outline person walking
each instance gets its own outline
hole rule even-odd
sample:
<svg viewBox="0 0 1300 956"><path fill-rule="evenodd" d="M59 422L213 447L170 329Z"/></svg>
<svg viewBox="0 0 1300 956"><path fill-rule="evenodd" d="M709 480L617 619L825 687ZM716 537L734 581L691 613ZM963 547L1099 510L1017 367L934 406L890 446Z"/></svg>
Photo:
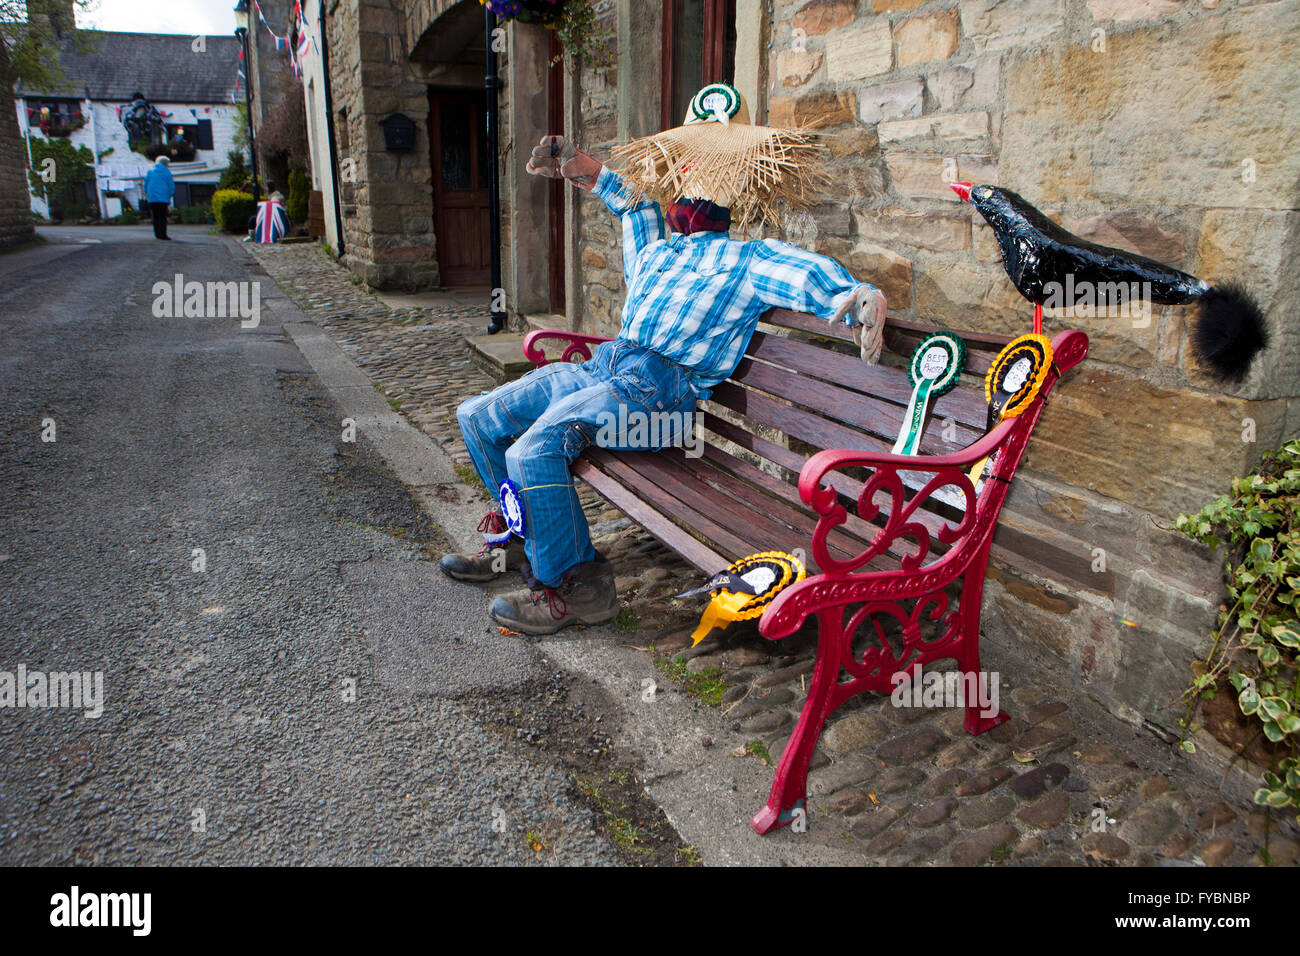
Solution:
<svg viewBox="0 0 1300 956"><path fill-rule="evenodd" d="M169 206L175 192L175 184L174 179L168 167L170 160L164 155L158 157L154 166L150 169L145 178L146 201L149 205L155 237L161 240L169 240L167 233L167 221Z"/></svg>

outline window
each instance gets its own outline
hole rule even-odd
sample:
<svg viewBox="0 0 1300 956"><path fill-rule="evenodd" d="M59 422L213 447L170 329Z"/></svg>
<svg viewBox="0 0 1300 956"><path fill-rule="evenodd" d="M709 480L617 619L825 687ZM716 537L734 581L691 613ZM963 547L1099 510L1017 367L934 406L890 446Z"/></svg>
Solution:
<svg viewBox="0 0 1300 956"><path fill-rule="evenodd" d="M80 100L43 98L38 100L26 100L30 128L39 128L46 137L67 137L86 124L81 111Z"/></svg>
<svg viewBox="0 0 1300 956"><path fill-rule="evenodd" d="M215 193L215 184L196 184L189 184L189 204L194 205L209 206Z"/></svg>
<svg viewBox="0 0 1300 956"><path fill-rule="evenodd" d="M691 98L701 87L714 82L735 83L736 0L663 0L664 40L661 80L662 88L662 127L667 128L682 124Z"/></svg>
<svg viewBox="0 0 1300 956"><path fill-rule="evenodd" d="M210 150L214 148L213 141L212 120L203 119L188 123L167 123L166 128L169 143L175 143L178 139L182 139L193 149L201 149Z"/></svg>

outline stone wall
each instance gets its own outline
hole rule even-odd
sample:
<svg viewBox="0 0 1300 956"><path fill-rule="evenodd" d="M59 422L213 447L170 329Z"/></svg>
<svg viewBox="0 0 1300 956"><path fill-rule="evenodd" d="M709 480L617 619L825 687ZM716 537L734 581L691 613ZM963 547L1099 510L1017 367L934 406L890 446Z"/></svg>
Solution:
<svg viewBox="0 0 1300 956"><path fill-rule="evenodd" d="M428 102L427 84L410 58L406 40L406 10L402 0L342 0L332 9L328 23L331 83L339 135L345 250L342 262L374 288L412 290L438 285L438 270L431 216L431 177L427 135ZM379 121L394 112L402 112L416 122L415 148L405 152L386 151Z"/></svg>
<svg viewBox="0 0 1300 956"><path fill-rule="evenodd" d="M1186 308L1155 307L1146 327L1129 319L1046 318L1047 331L1080 326L1093 338L1092 355L1059 389L1043 417L1004 514L986 593L984 624L988 636L1081 682L1100 700L1130 720L1172 727L1177 712L1163 706L1185 686L1193 656L1205 650L1221 592L1219 560L1165 530L1176 513L1207 503L1300 427L1300 329L1297 325L1300 150L1295 92L1300 85L1300 10L1298 0L1017 0L774 0L766 102L750 105L777 126L815 121L825 127L831 177L823 202L786 229L786 238L831 255L887 292L893 314L962 330L1020 333L1030 329L1032 309L1010 285L988 226L946 186L956 179L1011 187L1083 237L1144 253L1208 278L1245 280L1267 310L1274 343L1242 385L1225 389L1197 367L1188 350ZM617 328L623 293L618 226L593 196L579 199L580 288L573 324L607 334ZM618 139L618 83L656 90L658 63L635 63L636 77L583 71L578 142L602 160ZM597 4L609 43L617 43L612 2Z"/></svg>
<svg viewBox="0 0 1300 956"><path fill-rule="evenodd" d="M618 329L624 293L621 247L621 227L599 198L588 192L575 190L577 200L573 205L578 233L578 260L574 265L580 277L575 284L577 296L570 296L569 314L574 317L576 327L598 334L613 335ZM579 75L577 113L581 123L573 132L576 145L598 159L612 165L611 149L621 141L619 134L619 67L629 68L628 64L619 62L618 10L615 0L598 0L594 5L597 16L597 39L606 44L615 59L615 66L605 70L583 68ZM658 90L658 60L633 65L638 74L628 78L634 89ZM647 14L638 4L638 16Z"/></svg>
<svg viewBox="0 0 1300 956"><path fill-rule="evenodd" d="M25 147L19 131L16 112L3 105L0 109L0 247L31 240L35 234L30 214L29 190L26 173L27 159ZM0 42L0 83L6 92L13 89L5 46Z"/></svg>

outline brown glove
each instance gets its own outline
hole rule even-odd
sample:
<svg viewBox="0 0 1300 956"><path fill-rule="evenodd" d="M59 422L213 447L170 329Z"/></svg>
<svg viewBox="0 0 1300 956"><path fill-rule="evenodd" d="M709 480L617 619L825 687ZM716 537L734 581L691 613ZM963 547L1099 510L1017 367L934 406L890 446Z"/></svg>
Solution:
<svg viewBox="0 0 1300 956"><path fill-rule="evenodd" d="M854 294L844 301L832 317L831 321L843 321L852 327L855 341L859 344L861 357L866 364L875 365L882 349L887 303L884 294L869 284L861 284L854 290Z"/></svg>
<svg viewBox="0 0 1300 956"><path fill-rule="evenodd" d="M578 149L565 136L549 135L542 138L538 146L534 147L526 167L527 172L552 178L564 178L584 189L592 189L603 167L601 163Z"/></svg>

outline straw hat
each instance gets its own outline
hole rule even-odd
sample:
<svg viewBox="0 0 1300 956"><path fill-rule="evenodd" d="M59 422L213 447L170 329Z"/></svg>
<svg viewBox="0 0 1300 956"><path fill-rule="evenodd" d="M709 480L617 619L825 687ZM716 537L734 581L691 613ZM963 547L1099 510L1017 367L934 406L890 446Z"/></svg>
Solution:
<svg viewBox="0 0 1300 956"><path fill-rule="evenodd" d="M632 196L667 204L682 198L707 200L729 209L736 229L764 220L779 220L784 210L808 206L816 200L815 189L827 179L817 166L821 149L810 126L791 130L752 125L746 101L734 87L722 83L705 86L692 99L683 125L615 148L613 152L628 163L620 172Z"/></svg>

